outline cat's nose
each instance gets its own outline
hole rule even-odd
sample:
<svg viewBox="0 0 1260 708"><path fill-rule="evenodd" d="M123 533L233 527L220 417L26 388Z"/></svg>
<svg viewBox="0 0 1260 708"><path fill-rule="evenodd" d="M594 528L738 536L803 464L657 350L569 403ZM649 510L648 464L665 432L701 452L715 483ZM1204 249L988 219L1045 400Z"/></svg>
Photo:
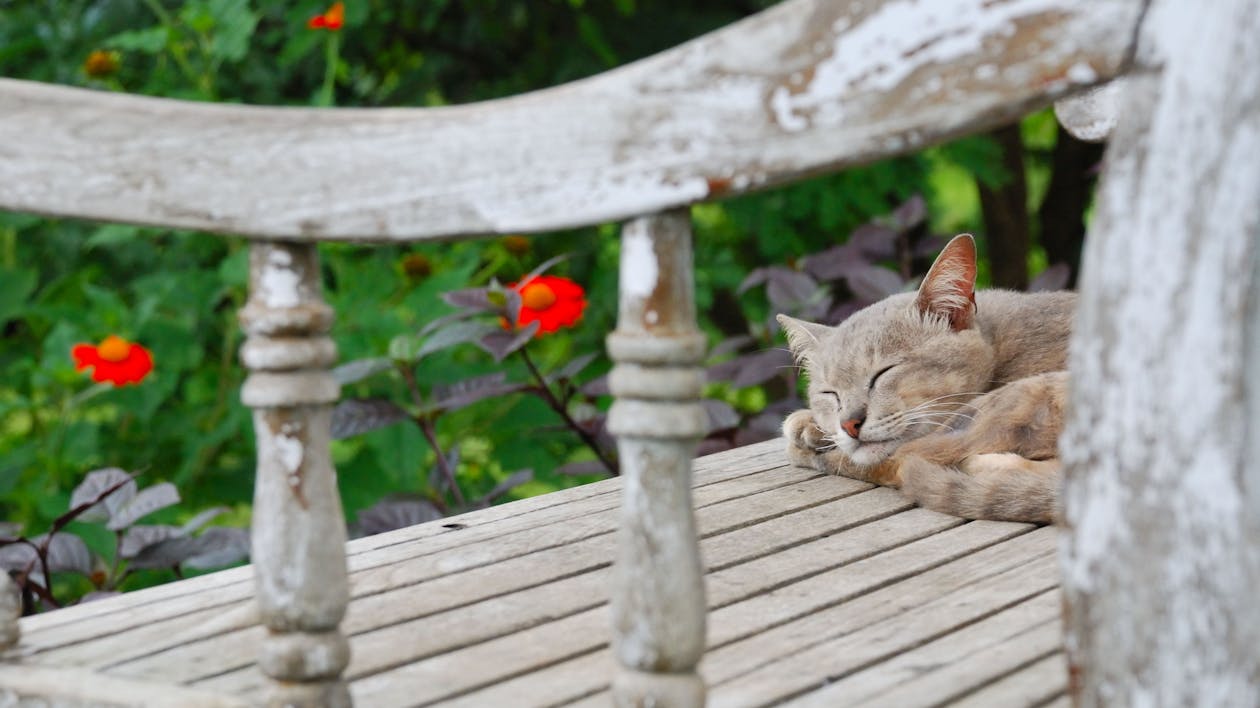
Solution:
<svg viewBox="0 0 1260 708"><path fill-rule="evenodd" d="M841 424L842 429L853 439L858 439L860 429L865 419L852 418L844 421Z"/></svg>

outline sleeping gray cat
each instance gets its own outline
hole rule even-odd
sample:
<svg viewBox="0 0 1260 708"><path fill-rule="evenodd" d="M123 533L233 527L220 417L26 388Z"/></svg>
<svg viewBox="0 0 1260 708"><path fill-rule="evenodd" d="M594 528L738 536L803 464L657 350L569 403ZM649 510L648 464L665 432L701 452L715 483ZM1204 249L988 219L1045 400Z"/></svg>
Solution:
<svg viewBox="0 0 1260 708"><path fill-rule="evenodd" d="M1072 292L1030 293L974 289L976 266L974 240L966 234L954 238L939 255L917 292L895 295L859 311L836 327L814 324L779 315L791 348L809 378L809 409L792 413L783 424L790 458L797 464L897 488L924 507L968 518L1052 523L1059 508L1060 464L1056 455L1067 389L1066 352L1076 298Z"/></svg>

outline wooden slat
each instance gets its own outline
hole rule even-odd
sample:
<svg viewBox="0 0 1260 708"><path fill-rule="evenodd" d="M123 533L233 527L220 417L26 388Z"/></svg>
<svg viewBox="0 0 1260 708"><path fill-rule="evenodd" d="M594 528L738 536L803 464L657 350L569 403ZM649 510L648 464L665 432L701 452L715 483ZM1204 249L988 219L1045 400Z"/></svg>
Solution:
<svg viewBox="0 0 1260 708"><path fill-rule="evenodd" d="M442 619L418 613L399 591L398 602L388 617L357 615L367 623L348 627L356 636L350 676L383 670L408 657L419 658L447 649L527 627L536 623L598 605L606 599L606 573L612 547L587 546L588 563L599 569L589 573L471 604L447 601ZM189 681L242 667L249 662L249 649L261 630L253 627L211 639L172 646L159 653L151 646L149 656L113 668L122 675L164 674L176 680ZM753 528L775 529L792 524L781 516L785 509L809 507L868 485L832 477L830 485L812 484L803 495L794 487L766 491L781 498L770 512L757 506L733 502L700 509L700 529L719 531L737 528L733 533L745 532L753 522L770 520ZM504 560L528 553L540 540L523 534L441 555L438 559L421 566L447 572L457 571L471 558ZM836 515L832 528L843 528L897 507L905 501L878 494L886 490L870 490L857 497L878 496L859 502L848 496L821 506L840 510L854 509L857 513ZM82 645L66 650L78 654L75 661L82 663L87 652L110 665L120 664L103 641L94 647ZM549 530L553 534L566 533L574 541L589 537L592 530L577 525ZM503 622L467 623L465 616L503 617ZM602 531L610 540L615 521L608 518ZM556 545L555 553L571 553L572 545ZM536 562L545 569L548 554L537 554ZM437 622L454 624L451 629L432 627ZM517 579L525 586L530 586L528 575ZM553 596L561 598L558 605L551 604ZM579 583L579 591L566 589ZM411 592L425 592L423 586ZM751 546L745 555L755 552ZM546 601L534 600L545 595Z"/></svg>
<svg viewBox="0 0 1260 708"><path fill-rule="evenodd" d="M612 509L491 539L498 543L463 544L420 556L391 559L352 575L352 593L356 599L347 618L350 632L370 629L354 623L360 612L374 617L379 627L396 611L413 613L397 619L401 621L493 596L494 580L503 583L499 592L507 592L608 565L611 558L616 515ZM222 590L207 597L187 597L152 609L145 624L136 625L133 617L116 617L112 627L98 621L90 630L102 641L78 643L58 649L53 643L66 641L64 637L32 637L32 646L46 648L40 656L47 660L103 667L230 631L241 630L256 624L246 586L229 608ZM783 514L783 510L836 499L870 488L867 484L846 479L824 478L808 470L790 469L779 475L759 475L750 479L738 478L697 490L702 534L712 534ZM407 601L416 584L424 582L424 594L418 603ZM377 550L376 556L397 550L394 546ZM424 600L435 598L442 602L434 606ZM461 585L476 588L471 592L460 590ZM519 565L532 572L514 572ZM774 502L754 501L768 496Z"/></svg>
<svg viewBox="0 0 1260 708"><path fill-rule="evenodd" d="M931 708L950 698L964 694L1061 650L1061 598L1057 589L1046 592L927 644L903 653L827 685L797 701L802 708L830 708L843 705L859 705L889 708ZM1034 696L1024 696L1024 705L1062 690L1067 674L1061 674L1058 681L1050 680L1039 686ZM1016 701L996 702L992 706L1016 706Z"/></svg>
<svg viewBox="0 0 1260 708"><path fill-rule="evenodd" d="M800 564L780 560L780 554L762 557L707 576L710 606L752 607L751 611L724 616L721 610L711 615L709 650L729 641L728 636L744 636L785 621L784 616L760 616L758 600L770 591L796 596L802 613L827 602L816 597L828 594L834 580L828 577L843 573L862 581L868 589L921 572L927 563L942 563L1004 539L1024 529L1017 525L968 524L962 528L952 527L957 520L917 508L894 516L869 522L847 531L791 549L802 551L794 557L806 561ZM591 670L595 666L612 665L607 650L600 650L461 697L453 705L508 705L514 695L521 705L550 705L606 690L610 673ZM880 565L881 573L868 562L873 557L886 557ZM815 572L824 563L829 572L820 575ZM599 699L606 705L609 698L605 695ZM786 620L794 619L798 615L786 614Z"/></svg>
<svg viewBox="0 0 1260 708"><path fill-rule="evenodd" d="M839 637L881 621L887 621L935 602L947 593L956 593L972 584L1003 573L1015 572L1028 565L1030 558L1040 558L1045 566L1052 566L1055 549L1055 537L1053 529L1039 529L965 556L945 565L916 574L901 582L885 586L881 581L875 593L864 581L871 568L877 568L890 559L875 556L864 566L855 563L847 573L835 575L835 583L845 583L832 593L840 601L798 619L716 649L708 654L702 669L711 685L726 683L762 671L772 658L790 649L796 652L807 650L831 638ZM766 647L780 647L775 652L767 652Z"/></svg>
<svg viewBox="0 0 1260 708"><path fill-rule="evenodd" d="M753 17L628 67L553 89L481 104L428 109L328 110L217 105L130 96L0 79L0 208L294 240L406 239L555 229L611 221L752 189L920 148L927 144L994 125L1121 71L1141 6L1139 0L953 0L943 3L879 0L862 3L791 0Z"/></svg>
<svg viewBox="0 0 1260 708"><path fill-rule="evenodd" d="M998 706L1016 708L1031 707L1070 706L1070 701L1063 694L1069 669L1063 653L1056 653L956 701L948 704L954 708L994 708Z"/></svg>
<svg viewBox="0 0 1260 708"><path fill-rule="evenodd" d="M127 706L143 706L147 708L245 708L251 704L236 697L223 695L196 689L130 680L74 668L51 668L28 665L6 663L0 665L0 704L7 706L47 706L71 708L81 706L108 708Z"/></svg>
<svg viewBox="0 0 1260 708"><path fill-rule="evenodd" d="M410 660L414 663L380 674L391 678L385 683L387 690L397 678L399 685L406 685L431 670L445 671L449 654L464 656L471 666L479 666L477 671L468 671L460 690L469 690L496 678L510 678L510 674L501 674L506 668L495 660L482 658L475 647L425 658L425 651L413 650L413 645L426 641L415 637L435 631L431 620L419 620L354 637L354 657L349 674L361 684L374 685L375 675L364 676ZM552 638L536 641L538 645L546 645L548 649L524 654L522 660L544 665L601 648L607 641L607 617L596 611L600 609L587 604L586 584L579 590L572 590L575 578L522 594L520 601L526 606L532 605L535 596L554 595L566 597L571 611L591 606L598 620L579 632L551 629L546 624L526 631ZM853 513L834 514L830 526L835 533L881 515L899 501L872 492L841 500L837 504L864 498L865 509L853 505ZM760 530L773 534L777 528L793 526L795 519L780 517L730 533L754 533ZM754 593L774 581L753 565L746 584L748 593ZM477 607L468 607L454 621L466 622L465 616L501 616ZM750 534L745 553L746 558L760 557L755 540ZM604 601L605 593L596 592L592 594L596 602ZM814 529L799 529L801 535L814 533ZM886 543L896 543L896 534L891 534ZM373 697L372 704L379 704L384 697ZM497 646L496 639L485 644ZM556 606L549 606L547 611L556 611ZM227 688L222 682L214 682L221 687ZM518 610L526 615L530 610Z"/></svg>
<svg viewBox="0 0 1260 708"><path fill-rule="evenodd" d="M794 645L783 649L761 640L760 647L763 658L768 654L778 657L771 661L763 661L757 668L710 687L709 705L715 707L761 705L791 698L810 691L871 664L934 639L1054 587L1059 579L1052 553L987 578L978 579L964 587L926 602L917 598L894 615L805 648ZM896 586L865 596L863 600L880 599L881 603L897 607L902 595ZM864 613L852 602L846 625L864 622ZM817 627L825 627L816 615L807 619ZM715 657L706 657L706 666L719 665ZM827 631L836 632L838 627L827 627Z"/></svg>
<svg viewBox="0 0 1260 708"><path fill-rule="evenodd" d="M373 582L370 569L505 535L515 535L550 524L567 524L574 518L603 512L612 524L611 510L616 509L620 481L614 479L460 515L459 522L467 528L452 533L445 519L349 542L350 566L357 580L356 593L380 590ZM31 653L130 629L138 623L131 611L142 606L150 622L243 601L252 596L252 575L248 566L120 596L105 602L95 602L23 619L24 652ZM742 457L727 452L704 457L696 462L696 506L713 504L819 476L815 472L798 468L788 468L769 478L757 474L770 468L783 468L782 441L769 441L744 448L746 455ZM240 616L236 621L250 623L251 616ZM868 488L866 484L849 489Z"/></svg>

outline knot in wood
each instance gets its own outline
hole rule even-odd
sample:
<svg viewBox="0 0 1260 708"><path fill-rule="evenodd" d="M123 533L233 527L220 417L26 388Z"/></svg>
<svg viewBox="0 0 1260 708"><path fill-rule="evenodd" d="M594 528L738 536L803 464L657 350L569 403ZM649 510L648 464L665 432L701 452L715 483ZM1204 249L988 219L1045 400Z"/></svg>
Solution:
<svg viewBox="0 0 1260 708"><path fill-rule="evenodd" d="M279 680L305 682L315 680L336 678L348 664L350 653L348 641L338 630L324 632L305 632L273 633L264 640L259 657L259 666L264 673Z"/></svg>

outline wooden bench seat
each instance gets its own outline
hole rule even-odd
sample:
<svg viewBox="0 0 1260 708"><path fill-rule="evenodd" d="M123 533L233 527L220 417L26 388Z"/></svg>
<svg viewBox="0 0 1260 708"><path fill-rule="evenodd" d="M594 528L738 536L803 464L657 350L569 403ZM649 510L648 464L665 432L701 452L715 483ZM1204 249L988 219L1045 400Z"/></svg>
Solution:
<svg viewBox="0 0 1260 708"><path fill-rule="evenodd" d="M913 507L895 491L788 466L778 440L698 459L694 490L710 613L707 653L701 665L712 706L764 705L790 700L806 705L928 705L950 698L969 705L1039 705L1064 694L1055 530L1022 524L966 521ZM352 600L343 625L354 652L347 672L356 705L377 707L429 705L482 706L607 705L612 666L607 601L621 481L614 479L350 542ZM18 673L29 667L72 667L145 683L177 682L210 694L256 699L265 684L253 661L264 631L253 608L249 567L234 569L23 620L22 663L3 670Z"/></svg>

